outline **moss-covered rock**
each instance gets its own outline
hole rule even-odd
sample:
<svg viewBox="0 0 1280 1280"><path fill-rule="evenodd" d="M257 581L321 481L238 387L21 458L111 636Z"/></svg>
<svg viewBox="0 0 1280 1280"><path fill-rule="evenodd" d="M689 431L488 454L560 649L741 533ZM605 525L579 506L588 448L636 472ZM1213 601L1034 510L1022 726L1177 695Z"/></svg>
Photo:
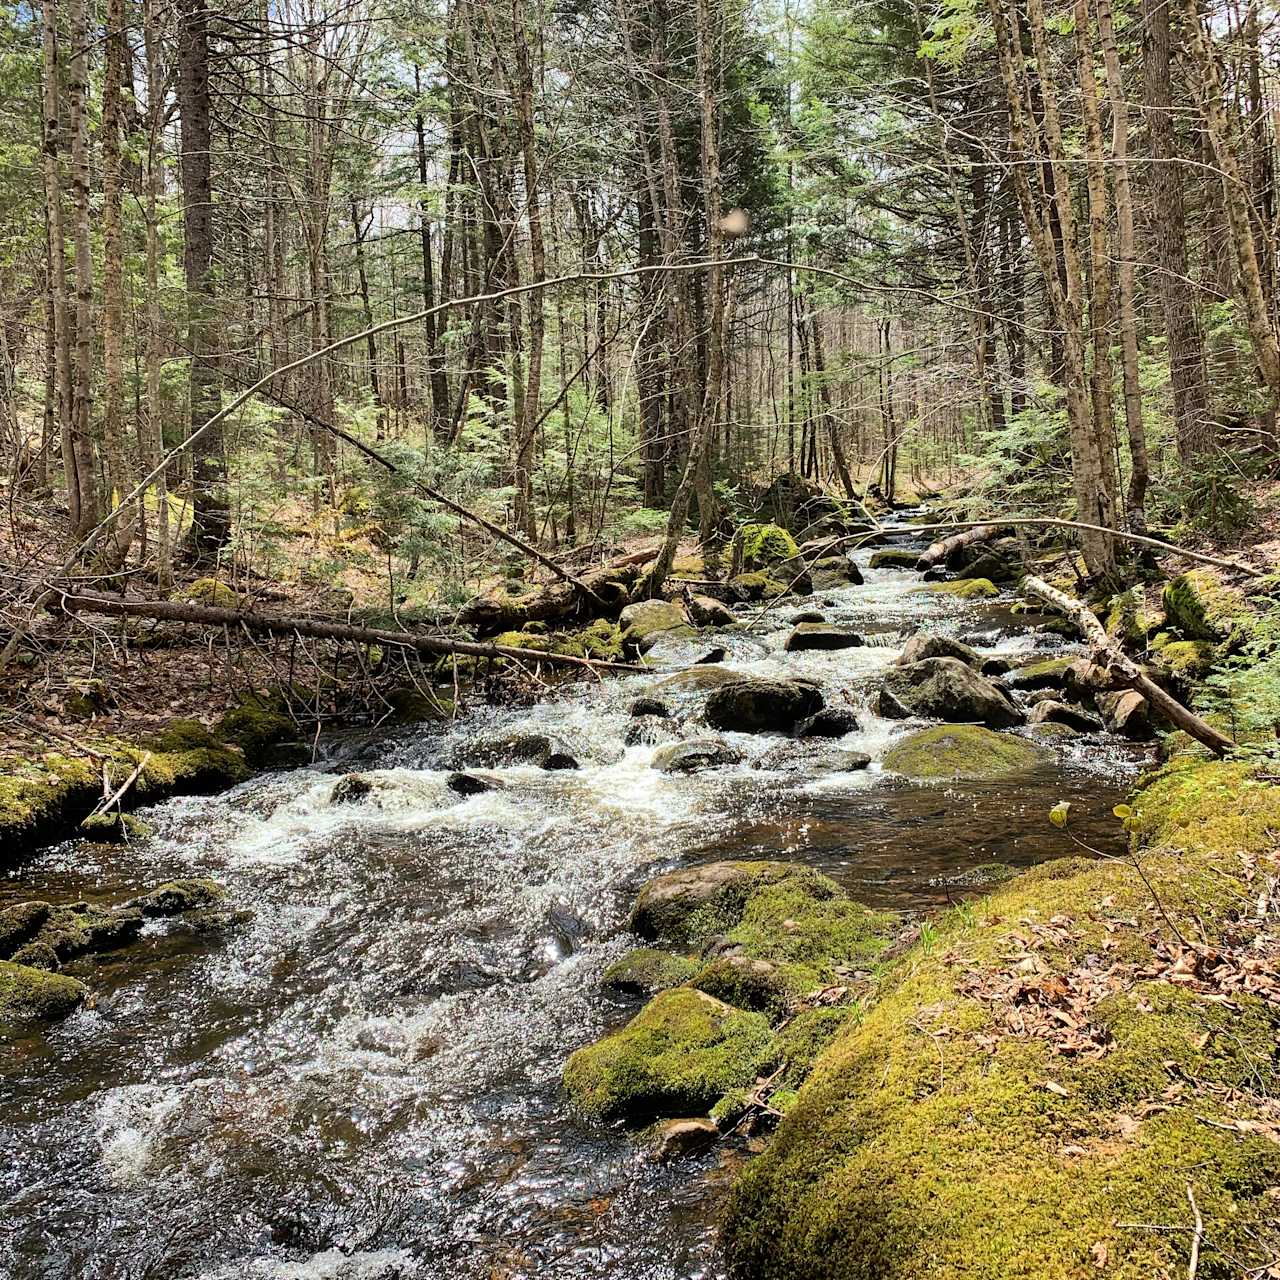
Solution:
<svg viewBox="0 0 1280 1280"><path fill-rule="evenodd" d="M572 1054L564 1070L564 1084L576 1107L595 1120L637 1123L659 1117L705 1113L729 1090L750 1085L771 1060L773 1040L766 1017L734 1008L706 994L683 987L660 993L623 1029Z"/></svg>
<svg viewBox="0 0 1280 1280"><path fill-rule="evenodd" d="M8 959L20 948L35 939L48 919L51 909L49 903L42 901L27 901L14 904L0 911L0 959Z"/></svg>
<svg viewBox="0 0 1280 1280"><path fill-rule="evenodd" d="M940 725L910 734L892 747L884 757L884 768L917 780L952 779L981 779L1005 776L1032 768L1049 758L1047 752L1022 738L992 731L977 725Z"/></svg>
<svg viewBox="0 0 1280 1280"><path fill-rule="evenodd" d="M26 965L0 960L0 1026L18 1028L60 1020L72 1012L87 998L88 988L74 978Z"/></svg>
<svg viewBox="0 0 1280 1280"><path fill-rule="evenodd" d="M104 713L112 704L113 699L105 682L99 678L81 682L71 689L64 700L64 712L73 718L80 720L89 720Z"/></svg>
<svg viewBox="0 0 1280 1280"><path fill-rule="evenodd" d="M661 600L645 600L631 604L623 609L619 621L621 642L637 651L644 653L662 636L691 636L697 633L685 617L683 608L677 603Z"/></svg>
<svg viewBox="0 0 1280 1280"><path fill-rule="evenodd" d="M1217 660L1218 648L1213 642L1202 640L1168 641L1153 654L1151 664L1157 678L1162 679L1181 691L1186 692L1191 685L1208 675Z"/></svg>
<svg viewBox="0 0 1280 1280"><path fill-rule="evenodd" d="M875 703L878 714L889 719L925 718L957 723L981 723L992 729L1009 728L1023 723L1027 716L1002 688L955 658L942 657L925 659L905 666L891 668L885 675Z"/></svg>
<svg viewBox="0 0 1280 1280"><path fill-rule="evenodd" d="M714 690L708 698L705 713L707 722L718 730L743 732L790 732L802 720L820 710L823 705L823 695L816 685L796 680L773 680L749 677L741 677Z"/></svg>
<svg viewBox="0 0 1280 1280"><path fill-rule="evenodd" d="M140 910L143 916L151 918L173 916L195 910L203 910L224 904L227 895L225 889L214 880L206 878L185 878L164 883L135 899L132 904Z"/></svg>
<svg viewBox="0 0 1280 1280"><path fill-rule="evenodd" d="M701 968L689 982L690 986L738 1008L764 1013L774 1023L789 1012L798 997L803 993L794 989L786 974L770 961L754 958L742 952L716 957Z"/></svg>
<svg viewBox="0 0 1280 1280"><path fill-rule="evenodd" d="M1010 688L1027 692L1049 689L1062 689L1067 687L1073 665L1076 660L1070 657L1036 659L1013 668L1003 678L1005 684Z"/></svg>
<svg viewBox="0 0 1280 1280"><path fill-rule="evenodd" d="M1205 569L1195 569L1183 574L1166 584L1163 591L1163 604L1168 621L1188 639L1221 642L1242 638L1252 630L1253 614L1243 594L1237 589L1223 585L1215 576Z"/></svg>
<svg viewBox="0 0 1280 1280"><path fill-rule="evenodd" d="M735 600L747 602L771 601L789 593L789 583L771 576L763 571L749 571L731 577L725 585ZM799 591L800 583L791 589Z"/></svg>
<svg viewBox="0 0 1280 1280"><path fill-rule="evenodd" d="M636 948L612 963L604 970L602 981L605 986L626 995L652 995L687 982L697 972L698 964L687 957L654 948Z"/></svg>
<svg viewBox="0 0 1280 1280"><path fill-rule="evenodd" d="M599 618L580 630L556 637L553 646L553 651L560 654L604 661L619 661L624 655L623 633L619 624L607 618Z"/></svg>
<svg viewBox="0 0 1280 1280"><path fill-rule="evenodd" d="M764 569L798 556L799 549L792 535L779 525L768 523L750 523L741 527L735 536L741 551L741 567L747 571Z"/></svg>
<svg viewBox="0 0 1280 1280"><path fill-rule="evenodd" d="M1150 637L1164 621L1163 615L1146 607L1145 597L1142 586L1136 586L1113 596L1108 605L1104 622L1104 628L1109 636L1127 649L1138 650L1145 648Z"/></svg>
<svg viewBox="0 0 1280 1280"><path fill-rule="evenodd" d="M921 589L934 594L946 595L963 600L970 600L996 598L999 594L998 588L987 578L974 578L954 581L925 584Z"/></svg>
<svg viewBox="0 0 1280 1280"><path fill-rule="evenodd" d="M51 907L48 917L34 941L49 946L62 962L87 954L114 950L136 941L143 927L143 914L131 907L113 909L82 902Z"/></svg>
<svg viewBox="0 0 1280 1280"><path fill-rule="evenodd" d="M1280 1147L1266 1134L1278 1086L1275 1048L1280 1012L1257 996L1235 990L1229 1008L1157 978L1172 962L1153 942L1171 938L1150 890L1130 864L1069 859L1021 875L975 905L949 913L884 975L865 1012L840 1030L788 1107L773 1144L746 1171L729 1205L725 1237L732 1271L763 1280L954 1280L1106 1275L1132 1280L1185 1274L1192 1190L1223 1276L1267 1265L1274 1254L1274 1188L1280 1180ZM1264 855L1280 829L1280 789L1259 783L1244 764L1187 760L1149 779L1135 799L1131 827L1147 848L1141 865L1164 910L1210 948L1234 945L1254 892L1242 854ZM1051 1010L1061 1001L1096 1052L1060 1052ZM1117 960L1123 966L1110 994L1071 1001ZM1133 1230L1133 1222L1171 1226L1169 1231ZM1046 929L1044 944L1026 942Z"/></svg>
<svg viewBox="0 0 1280 1280"><path fill-rule="evenodd" d="M273 764L290 764L303 762L298 758L299 750L307 750L299 737L298 728L279 697L267 694L250 694L220 719L213 732L216 738L239 748L248 764L253 767L262 767Z"/></svg>
<svg viewBox="0 0 1280 1280"><path fill-rule="evenodd" d="M874 552L869 563L871 569L893 568L914 570L917 566L920 554L918 550L895 548L883 548Z"/></svg>
<svg viewBox="0 0 1280 1280"><path fill-rule="evenodd" d="M80 823L80 831L84 838L99 843L125 843L133 839L144 839L152 835L152 828L146 823L131 814L113 809L105 812L92 814Z"/></svg>
<svg viewBox="0 0 1280 1280"><path fill-rule="evenodd" d="M205 577L196 580L179 592L177 598L186 602L208 606L234 609L240 606L240 598L233 588L211 577Z"/></svg>

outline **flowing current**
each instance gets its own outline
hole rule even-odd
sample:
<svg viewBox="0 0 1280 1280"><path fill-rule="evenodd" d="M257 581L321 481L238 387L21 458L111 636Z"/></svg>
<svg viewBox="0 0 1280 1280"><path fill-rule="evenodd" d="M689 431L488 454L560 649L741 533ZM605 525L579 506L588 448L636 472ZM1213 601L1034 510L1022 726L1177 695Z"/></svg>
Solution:
<svg viewBox="0 0 1280 1280"><path fill-rule="evenodd" d="M915 572L868 568L869 552L858 555L866 583L773 607L756 632L715 635L732 670L818 679L829 703L856 708L862 728L838 744L871 755L870 770L819 776L753 767L781 739L728 734L745 762L696 776L669 776L650 767L655 747L623 745L628 703L661 677L576 682L533 708L483 709L456 723L343 747L310 768L261 776L220 797L175 799L146 813L155 836L120 848L73 842L38 854L0 884L0 907L28 898L118 903L171 876L214 876L254 920L223 937L192 940L151 924L138 944L74 966L97 1000L46 1034L0 1044L0 1276L20 1280L109 1277L113 1280L381 1280L552 1277L687 1280L720 1277L715 1212L745 1153L722 1147L697 1160L657 1166L626 1132L597 1130L574 1119L558 1084L566 1056L636 1011L600 988L601 970L629 946L625 914L644 879L665 869L728 857L786 858L814 864L864 901L909 912L944 906L963 891L947 885L984 862L1024 865L1078 851L1045 817L1057 800L1072 801L1072 830L1096 848L1116 845L1110 810L1130 781L1142 753L1101 736L1056 745L1054 763L1003 783L910 784L879 766L888 745L909 726L877 718L866 705L909 631L923 625L1010 658L1054 653L999 601L974 604L920 592ZM450 756L470 739L520 728L553 731L580 760L578 771L499 768L504 788L462 799L445 786ZM811 606L876 642L836 653L783 653L790 616ZM354 769L376 782L363 804L331 804L335 776ZM671 671L698 659L706 638L654 651ZM659 690L676 712L695 716L703 694Z"/></svg>

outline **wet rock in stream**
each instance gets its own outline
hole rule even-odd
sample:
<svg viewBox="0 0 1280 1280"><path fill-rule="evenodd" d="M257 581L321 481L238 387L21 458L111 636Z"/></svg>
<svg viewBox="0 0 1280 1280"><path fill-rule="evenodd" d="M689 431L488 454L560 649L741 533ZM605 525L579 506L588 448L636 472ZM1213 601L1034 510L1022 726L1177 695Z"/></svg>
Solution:
<svg viewBox="0 0 1280 1280"><path fill-rule="evenodd" d="M1045 698L1035 704L1029 716L1029 722L1033 725L1052 723L1063 725L1080 733L1100 733L1104 727L1102 720L1086 711L1051 698Z"/></svg>
<svg viewBox="0 0 1280 1280"><path fill-rule="evenodd" d="M670 718L663 716L639 716L631 719L624 733L623 741L625 746L654 745L680 738L680 730L677 724Z"/></svg>
<svg viewBox="0 0 1280 1280"><path fill-rule="evenodd" d="M980 722L991 728L1008 728L1025 723L1025 713L997 686L955 658L942 657L927 659L890 671L885 678L876 703L878 713L886 719L922 718L964 723Z"/></svg>
<svg viewBox="0 0 1280 1280"><path fill-rule="evenodd" d="M226 891L215 881L205 878L187 878L167 882L133 900L130 906L136 907L144 917L155 918L170 917L196 910L202 910L221 905L226 900Z"/></svg>
<svg viewBox="0 0 1280 1280"><path fill-rule="evenodd" d="M641 696L632 701L628 709L628 714L633 717L671 717L672 712L669 706L659 699L647 696Z"/></svg>
<svg viewBox="0 0 1280 1280"><path fill-rule="evenodd" d="M976 649L954 638L935 634L917 633L907 639L896 665L907 666L931 658L953 658L972 668L978 669L981 659ZM1000 673L989 673L984 669L981 673L985 675Z"/></svg>
<svg viewBox="0 0 1280 1280"><path fill-rule="evenodd" d="M1044 750L1015 735L997 733L976 725L940 725L911 734L890 748L884 759L884 768L919 781L997 778L1032 768L1050 758Z"/></svg>
<svg viewBox="0 0 1280 1280"><path fill-rule="evenodd" d="M798 623L784 642L784 652L831 651L863 646L865 642L861 635L846 628L820 623Z"/></svg>
<svg viewBox="0 0 1280 1280"><path fill-rule="evenodd" d="M510 733L475 740L461 749L455 766L463 771L474 767L487 768L524 764L550 770L578 768L578 762L566 744L552 735L534 731L515 731Z"/></svg>
<svg viewBox="0 0 1280 1280"><path fill-rule="evenodd" d="M605 968L601 979L604 986L623 995L634 996L651 996L686 982L697 972L698 964L689 958L654 948L635 948Z"/></svg>
<svg viewBox="0 0 1280 1280"><path fill-rule="evenodd" d="M720 730L743 732L790 732L798 722L820 710L824 704L823 696L817 685L797 680L774 680L748 677L741 677L714 690L708 699L705 714L707 723Z"/></svg>
<svg viewBox="0 0 1280 1280"><path fill-rule="evenodd" d="M842 707L826 707L799 723L795 731L797 738L813 738L836 739L858 731L860 726L857 716L851 709Z"/></svg>
<svg viewBox="0 0 1280 1280"><path fill-rule="evenodd" d="M505 785L502 780L491 775L465 772L452 772L446 779L446 787L455 794L466 797L502 789Z"/></svg>
<svg viewBox="0 0 1280 1280"><path fill-rule="evenodd" d="M675 774L687 774L737 764L743 760L742 753L722 740L714 738L699 738L664 746L655 753L652 763L653 767L661 772Z"/></svg>

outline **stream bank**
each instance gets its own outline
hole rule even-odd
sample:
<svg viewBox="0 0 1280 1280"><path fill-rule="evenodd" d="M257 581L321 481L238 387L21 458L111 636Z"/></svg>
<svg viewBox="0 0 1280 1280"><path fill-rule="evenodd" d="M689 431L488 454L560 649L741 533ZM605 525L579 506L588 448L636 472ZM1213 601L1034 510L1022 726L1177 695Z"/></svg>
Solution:
<svg viewBox="0 0 1280 1280"><path fill-rule="evenodd" d="M49 1030L11 1034L0 1049L6 1219L0 1259L16 1278L135 1264L177 1277L278 1277L611 1276L628 1280L723 1276L717 1206L759 1137L720 1143L683 1161L654 1163L629 1131L585 1118L560 1087L569 1054L628 1024L643 1004L603 979L639 943L624 928L639 889L656 874L726 861L781 860L808 868L875 913L933 913L967 897L992 864L1029 868L1072 847L1045 816L1060 800L1072 802L1071 829L1094 847L1120 854L1124 837L1111 813L1149 753L1107 733L991 730L1034 755L1014 777L916 780L886 763L922 724L881 715L878 695L918 627L972 648L982 664L1023 671L1072 657L1069 649L1000 597L975 601L921 589L918 574L857 556L861 582L818 589L802 606L780 601L762 628L655 637L649 656L674 673L575 684L528 708L490 707L454 723L333 745L314 765L252 777L225 795L175 798L144 813L153 835L120 847L77 841L35 855L0 883L0 907L33 898L115 907L165 879L212 877L252 919L219 934L194 935L158 920L130 946L75 962L95 1000ZM708 703L727 679L813 683L829 710L852 716L836 741L707 725ZM636 735L638 696L663 702L681 742L717 735L728 751L716 766L687 773L653 766L670 742ZM787 648L798 614L812 611L864 643L841 649ZM495 743L533 737L564 745L578 767L557 769L496 752ZM450 784L461 771L492 784L463 795ZM355 804L340 784L353 774L369 784ZM799 1116L816 1079L798 1090L791 1114ZM721 663L700 664L710 647L725 650ZM1024 711L1040 689L1013 692Z"/></svg>

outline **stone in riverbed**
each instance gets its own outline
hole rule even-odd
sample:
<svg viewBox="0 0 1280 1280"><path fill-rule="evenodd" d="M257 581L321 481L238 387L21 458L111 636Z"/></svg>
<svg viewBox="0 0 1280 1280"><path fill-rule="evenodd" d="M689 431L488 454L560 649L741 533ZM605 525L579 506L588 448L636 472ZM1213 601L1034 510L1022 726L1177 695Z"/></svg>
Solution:
<svg viewBox="0 0 1280 1280"><path fill-rule="evenodd" d="M204 878L186 878L167 882L135 899L130 905L138 908L143 916L150 918L170 917L191 911L220 907L225 903L226 891L215 880Z"/></svg>
<svg viewBox="0 0 1280 1280"><path fill-rule="evenodd" d="M920 551L898 548L884 548L873 553L870 562L870 569L894 568L915 570L920 555Z"/></svg>
<svg viewBox="0 0 1280 1280"><path fill-rule="evenodd" d="M872 759L867 753L845 749L832 749L826 746L829 739L810 738L782 742L764 752L751 763L753 768L772 772L801 773L814 777L835 773L862 771L870 765Z"/></svg>
<svg viewBox="0 0 1280 1280"><path fill-rule="evenodd" d="M603 971L602 982L604 986L625 995L651 996L684 983L697 972L698 965L689 958L654 948L636 948L612 963Z"/></svg>
<svg viewBox="0 0 1280 1280"><path fill-rule="evenodd" d="M140 935L143 924L143 914L131 904L124 908L111 910L82 903L52 907L47 921L34 941L48 945L62 962L86 953L113 950L132 942Z"/></svg>
<svg viewBox="0 0 1280 1280"><path fill-rule="evenodd" d="M600 1121L642 1122L656 1117L705 1112L726 1092L752 1084L769 1058L773 1040L766 1017L737 1009L704 993L682 987L660 993L623 1029L572 1054L564 1069L564 1085L579 1110Z"/></svg>
<svg viewBox="0 0 1280 1280"><path fill-rule="evenodd" d="M373 783L369 778L357 773L343 775L335 784L330 795L330 804L341 805L357 803L368 797L374 789Z"/></svg>
<svg viewBox="0 0 1280 1280"><path fill-rule="evenodd" d="M467 797L502 789L504 785L501 779L480 773L454 772L447 777L446 786L449 790L461 796Z"/></svg>
<svg viewBox="0 0 1280 1280"><path fill-rule="evenodd" d="M60 1020L76 1009L87 998L88 990L84 984L70 977L25 965L0 960L0 1025L23 1026Z"/></svg>
<svg viewBox="0 0 1280 1280"><path fill-rule="evenodd" d="M796 736L800 738L824 738L831 739L843 737L859 730L860 725L856 715L851 709L840 707L826 707L799 724L796 729Z"/></svg>
<svg viewBox="0 0 1280 1280"><path fill-rule="evenodd" d="M737 621L737 615L725 604L708 596L691 595L687 600L687 607L690 619L697 627L720 627L729 626Z"/></svg>
<svg viewBox="0 0 1280 1280"><path fill-rule="evenodd" d="M739 763L743 758L741 752L719 739L707 737L669 744L659 749L654 755L652 766L663 773L688 774Z"/></svg>
<svg viewBox="0 0 1280 1280"><path fill-rule="evenodd" d="M653 745L679 738L680 732L674 721L665 716L640 716L631 718L624 734L624 742L625 746L646 745Z"/></svg>
<svg viewBox="0 0 1280 1280"><path fill-rule="evenodd" d="M859 634L840 627L819 623L801 623L796 625L783 646L786 652L839 650L864 646L864 640Z"/></svg>
<svg viewBox="0 0 1280 1280"><path fill-rule="evenodd" d="M623 609L619 619L623 642L642 653L647 652L660 636L692 636L695 632L686 619L683 608L677 603L659 600L647 600L630 604Z"/></svg>
<svg viewBox="0 0 1280 1280"><path fill-rule="evenodd" d="M672 713L669 707L659 699L645 696L641 696L633 700L628 709L629 715L633 717L670 717Z"/></svg>
<svg viewBox="0 0 1280 1280"><path fill-rule="evenodd" d="M1046 689L1063 689L1069 677L1068 672L1075 660L1065 657L1052 659L1040 659L1015 667L1004 676L1005 683L1012 689L1028 692Z"/></svg>
<svg viewBox="0 0 1280 1280"><path fill-rule="evenodd" d="M42 901L26 901L0 910L0 959L8 958L18 949L35 938L47 920L51 909L49 903Z"/></svg>
<svg viewBox="0 0 1280 1280"><path fill-rule="evenodd" d="M863 585L864 578L856 563L849 556L837 555L822 558L810 563L809 568L812 586L815 590L822 591L844 587Z"/></svg>
<svg viewBox="0 0 1280 1280"><path fill-rule="evenodd" d="M958 640L946 636L922 633L918 633L908 638L896 665L905 666L925 659L943 657L953 658L973 668L977 668L981 660L976 650Z"/></svg>
<svg viewBox="0 0 1280 1280"><path fill-rule="evenodd" d="M662 680L659 687L665 689L680 692L696 692L716 689L722 686L739 682L744 677L738 672L713 665L691 668L674 674Z"/></svg>
<svg viewBox="0 0 1280 1280"><path fill-rule="evenodd" d="M31 942L17 949L10 958L14 964L57 973L62 967L56 953L48 944L40 942Z"/></svg>
<svg viewBox="0 0 1280 1280"><path fill-rule="evenodd" d="M827 619L824 614L816 610L806 610L793 615L790 621L794 625L817 623L826 623Z"/></svg>
<svg viewBox="0 0 1280 1280"><path fill-rule="evenodd" d="M661 1163L696 1155L708 1149L719 1137L719 1129L714 1122L706 1118L669 1119L654 1127L650 1135L650 1148L653 1158Z"/></svg>
<svg viewBox="0 0 1280 1280"><path fill-rule="evenodd" d="M924 589L931 593L944 595L963 600L970 600L996 598L999 594L998 588L986 577L946 582L935 582L927 585Z"/></svg>
<svg viewBox="0 0 1280 1280"><path fill-rule="evenodd" d="M708 699L705 714L708 723L717 729L742 732L791 732L798 722L820 710L823 705L823 696L816 686L805 682L742 677L715 690Z"/></svg>
<svg viewBox="0 0 1280 1280"><path fill-rule="evenodd" d="M877 703L877 713L886 718L899 719L914 716L956 723L980 722L990 728L1007 728L1024 723L1026 714L1001 689L957 659L944 657L928 659L891 670L886 676Z"/></svg>
<svg viewBox="0 0 1280 1280"><path fill-rule="evenodd" d="M1109 730L1132 741L1145 741L1155 737L1156 732L1152 720L1150 704L1134 690L1096 694L1096 702Z"/></svg>
<svg viewBox="0 0 1280 1280"><path fill-rule="evenodd" d="M464 748L457 763L463 768L473 767L492 768L507 765L528 764L547 769L577 768L576 760L563 742L548 733L517 731L508 734L475 741Z"/></svg>
<svg viewBox="0 0 1280 1280"><path fill-rule="evenodd" d="M1031 768L1049 758L1043 750L1019 737L994 732L976 725L940 725L911 734L894 745L885 755L884 768L917 780L950 779L972 780L999 777Z"/></svg>
<svg viewBox="0 0 1280 1280"><path fill-rule="evenodd" d="M1029 720L1032 725L1051 723L1064 725L1081 733L1091 733L1100 732L1104 726L1101 720L1087 712L1051 698L1038 701L1031 712Z"/></svg>

